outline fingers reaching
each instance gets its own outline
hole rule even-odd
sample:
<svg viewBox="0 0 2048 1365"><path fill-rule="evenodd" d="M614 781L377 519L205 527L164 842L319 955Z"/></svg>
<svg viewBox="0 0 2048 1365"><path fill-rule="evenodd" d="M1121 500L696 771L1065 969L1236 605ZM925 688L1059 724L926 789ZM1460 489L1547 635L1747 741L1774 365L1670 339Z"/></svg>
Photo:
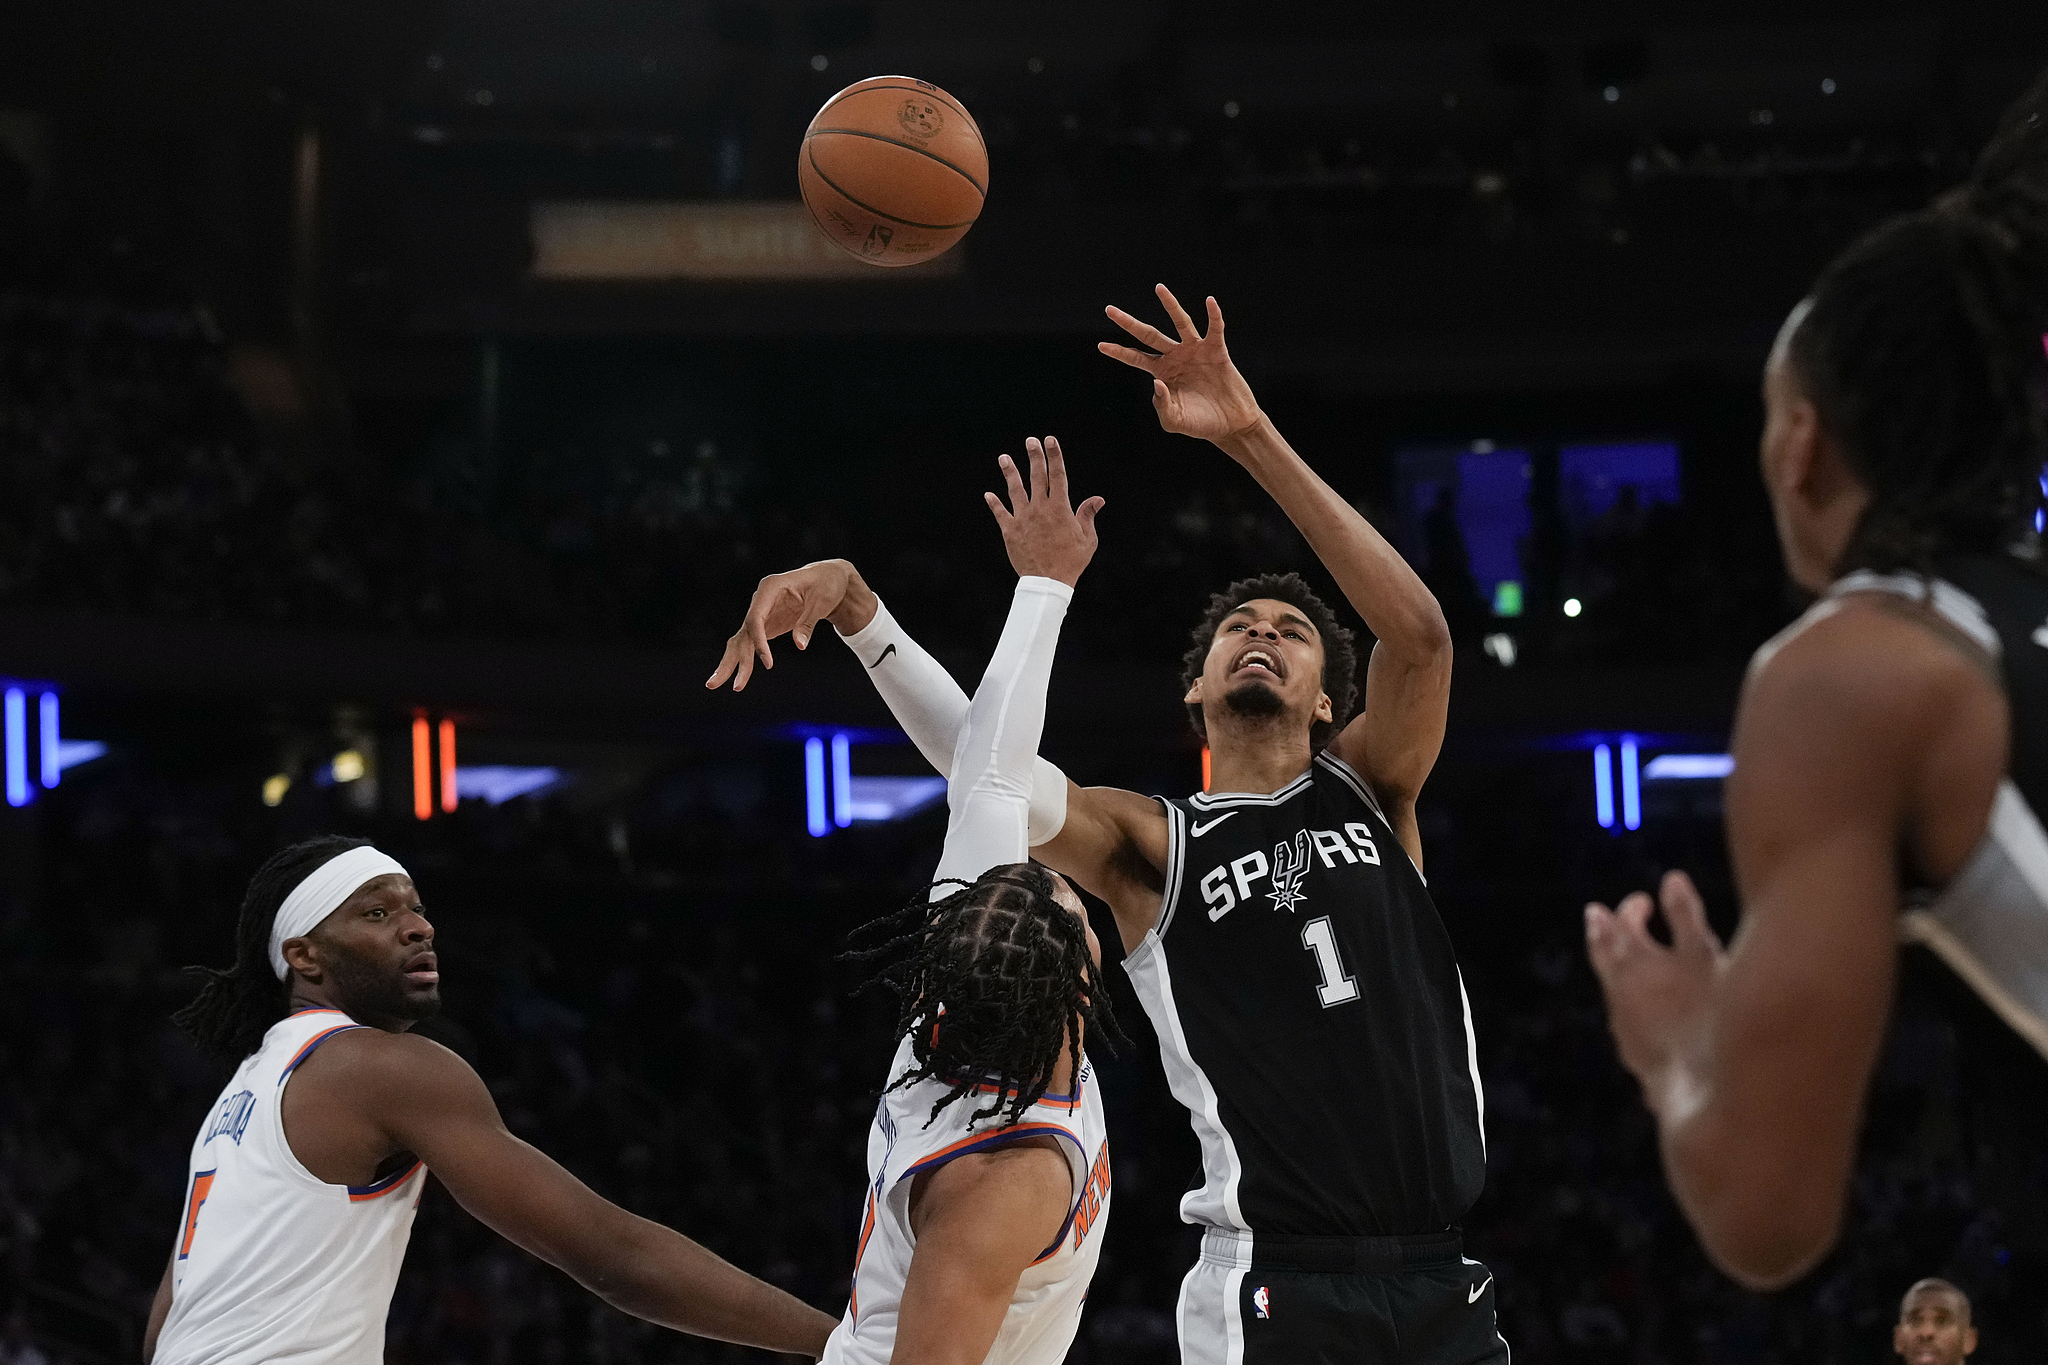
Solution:
<svg viewBox="0 0 2048 1365"><path fill-rule="evenodd" d="M1178 344L1156 327L1111 304L1105 308L1106 316L1138 341L1163 353Z"/></svg>
<svg viewBox="0 0 2048 1365"><path fill-rule="evenodd" d="M1003 473L1008 493L1008 508L1012 514L1021 509L1027 500L1024 484L1015 464L1011 457L1006 453L999 457L998 464Z"/></svg>
<svg viewBox="0 0 2048 1365"><path fill-rule="evenodd" d="M1209 325L1207 339L1221 340L1224 329L1224 321L1219 304L1213 295L1205 298Z"/></svg>
<svg viewBox="0 0 2048 1365"><path fill-rule="evenodd" d="M1663 913L1671 928L1675 946L1690 948L1705 947L1718 952L1722 943L1708 922L1703 899L1689 876L1682 871L1675 869L1666 873L1660 885L1659 897Z"/></svg>
<svg viewBox="0 0 2048 1365"><path fill-rule="evenodd" d="M1076 510L1076 515L1088 536L1095 537L1095 517L1106 505L1106 499L1098 495L1086 499Z"/></svg>
<svg viewBox="0 0 2048 1365"><path fill-rule="evenodd" d="M1202 339L1192 319L1167 286L1162 283L1155 286L1155 292L1165 307L1179 337L1182 342L1195 342Z"/></svg>
<svg viewBox="0 0 2048 1365"><path fill-rule="evenodd" d="M1049 435L1044 439L1048 471L1050 491L1061 505L1070 505L1071 497L1062 450L1056 438Z"/></svg>
<svg viewBox="0 0 2048 1365"><path fill-rule="evenodd" d="M1030 494L1033 501L1040 501L1047 497L1048 489L1047 455L1043 444L1037 437L1027 438L1026 448L1030 472L1029 480Z"/></svg>

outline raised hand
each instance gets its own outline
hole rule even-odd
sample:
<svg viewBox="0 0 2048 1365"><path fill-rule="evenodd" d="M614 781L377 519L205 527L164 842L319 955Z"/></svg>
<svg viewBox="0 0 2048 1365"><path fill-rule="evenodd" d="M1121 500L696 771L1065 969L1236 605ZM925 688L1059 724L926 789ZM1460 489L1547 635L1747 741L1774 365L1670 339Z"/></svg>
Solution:
<svg viewBox="0 0 2048 1365"><path fill-rule="evenodd" d="M1727 954L1707 921L1702 897L1684 872L1672 871L1664 875L1656 904L1647 892L1632 893L1612 911L1595 903L1585 907L1589 958L1606 996L1611 1027L1624 1065L1642 1084L1647 1104L1666 1120L1698 1101L1697 1082L1710 1046L1713 992ZM1659 907L1672 931L1670 948L1651 936L1648 920Z"/></svg>
<svg viewBox="0 0 2048 1365"><path fill-rule="evenodd" d="M757 664L770 670L775 665L769 641L785 633L791 633L798 648L805 649L818 621L829 616L846 633L860 628L873 618L875 598L851 563L845 560L826 560L761 579L740 628L727 640L720 662L705 684L715 690L731 678L735 692L744 690Z"/></svg>
<svg viewBox="0 0 2048 1365"><path fill-rule="evenodd" d="M1113 305L1105 309L1110 320L1157 354L1110 342L1097 343L1100 353L1147 372L1153 379L1153 402L1163 429L1219 443L1249 431L1263 416L1253 392L1229 357L1224 338L1224 321L1216 299L1207 297L1208 334L1199 334L1192 319L1164 283L1154 288L1178 335L1177 340Z"/></svg>
<svg viewBox="0 0 2048 1365"><path fill-rule="evenodd" d="M1078 509L1072 507L1063 456L1058 441L1048 435L1043 442L1034 437L1026 441L1031 483L1028 492L1012 458L1007 453L998 458L1009 492L1009 507L996 493L983 494L999 525L1012 566L1019 575L1050 577L1074 587L1098 547L1095 518L1106 502L1099 496L1087 498Z"/></svg>

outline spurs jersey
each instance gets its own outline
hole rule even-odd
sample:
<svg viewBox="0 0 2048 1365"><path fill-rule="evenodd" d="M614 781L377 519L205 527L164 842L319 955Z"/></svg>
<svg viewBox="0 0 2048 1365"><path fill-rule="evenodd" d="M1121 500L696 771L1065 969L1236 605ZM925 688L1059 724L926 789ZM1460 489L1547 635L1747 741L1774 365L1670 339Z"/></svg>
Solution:
<svg viewBox="0 0 2048 1365"><path fill-rule="evenodd" d="M425 1178L419 1162L365 1187L328 1184L308 1173L287 1144L281 1114L283 1094L296 1068L328 1040L359 1025L337 1010L307 1010L277 1022L229 1081L192 1144L183 1216L175 1244L172 1301L152 1365L247 1365L288 1360L297 1365L382 1365L385 1322Z"/></svg>
<svg viewBox="0 0 2048 1365"><path fill-rule="evenodd" d="M1384 1236L1441 1232L1455 1225L1480 1192L1484 1177L1483 1101L1467 999L1451 944L1420 874L1401 847L1370 788L1351 767L1326 752L1301 777L1271 795L1201 794L1164 803L1170 835L1161 916L1124 965L1158 1034L1169 1086L1190 1114L1202 1150L1202 1181L1181 1203L1184 1220L1228 1232L1305 1236Z"/></svg>
<svg viewBox="0 0 2048 1365"><path fill-rule="evenodd" d="M2038 812L2048 809L2048 577L2011 556L1960 556L1939 565L1939 577L1859 572L1836 582L1817 612L1847 593L1880 591L1908 597L1933 610L1995 663L2009 707L2010 745L2006 774L1996 793L1986 833L1961 872L1944 888L1919 895L1901 922L1906 941L1923 945L2007 1028L2043 1058L2048 1058L2048 840Z"/></svg>
<svg viewBox="0 0 2048 1365"><path fill-rule="evenodd" d="M1058 1365L1065 1360L1098 1259L1110 1202L1110 1162L1102 1104L1085 1055L1072 1095L1043 1097L1014 1124L998 1126L993 1118L972 1122L971 1115L992 1099L992 1086L971 1092L932 1115L932 1106L953 1087L933 1078L883 1094L869 1135L869 1176L849 1307L828 1342L823 1365L888 1365L894 1346L900 1302L916 1244L909 1220L913 1179L954 1159L1026 1138L1054 1137L1069 1163L1073 1194L1061 1232L1021 1277L985 1365ZM900 1043L888 1075L896 1078L915 1066L908 1037Z"/></svg>

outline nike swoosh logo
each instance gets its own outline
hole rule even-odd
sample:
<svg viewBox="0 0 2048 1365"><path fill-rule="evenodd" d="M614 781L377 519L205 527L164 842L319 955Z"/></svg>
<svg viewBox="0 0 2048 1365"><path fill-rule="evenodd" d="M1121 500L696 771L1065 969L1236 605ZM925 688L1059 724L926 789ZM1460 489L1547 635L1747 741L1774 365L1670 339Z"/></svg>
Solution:
<svg viewBox="0 0 2048 1365"><path fill-rule="evenodd" d="M1485 1281L1470 1290L1468 1296L1468 1306L1476 1303L1483 1292L1490 1283L1493 1277L1489 1275Z"/></svg>
<svg viewBox="0 0 2048 1365"><path fill-rule="evenodd" d="M1198 838L1240 812L1232 811L1217 816L1205 823L1192 823L1190 827L1192 837Z"/></svg>
<svg viewBox="0 0 2048 1365"><path fill-rule="evenodd" d="M897 651L897 646L892 642L886 646L884 650L874 663L870 667L871 671L885 661Z"/></svg>

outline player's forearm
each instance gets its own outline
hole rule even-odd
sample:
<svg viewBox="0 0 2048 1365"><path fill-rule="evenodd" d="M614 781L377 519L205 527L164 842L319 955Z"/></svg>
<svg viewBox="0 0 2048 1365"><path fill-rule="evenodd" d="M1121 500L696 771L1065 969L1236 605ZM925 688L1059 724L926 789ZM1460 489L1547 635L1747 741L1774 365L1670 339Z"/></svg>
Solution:
<svg viewBox="0 0 2048 1365"><path fill-rule="evenodd" d="M938 875L972 880L990 867L1024 860L1028 851L1027 831L1036 751L1042 731L1051 665L1072 588L1048 577L1020 578L1001 638L970 707L949 780L950 823Z"/></svg>
<svg viewBox="0 0 2048 1365"><path fill-rule="evenodd" d="M608 1238L600 1259L575 1277L613 1307L663 1326L707 1338L818 1358L835 1323L829 1316L734 1266L671 1229L634 1217L631 1226Z"/></svg>
<svg viewBox="0 0 2048 1365"><path fill-rule="evenodd" d="M935 771L951 780L955 753L968 716L969 698L954 679L893 617L884 604L861 584L865 601L830 617L897 721ZM1059 769L1041 757L1033 761L1028 835L1034 844L1053 838L1065 824L1069 783Z"/></svg>
<svg viewBox="0 0 2048 1365"><path fill-rule="evenodd" d="M1451 638L1440 605L1412 568L1372 525L1315 473L1263 414L1252 426L1219 442L1220 447L1246 468L1295 524L1378 640L1410 665L1431 665L1450 652Z"/></svg>
<svg viewBox="0 0 2048 1365"><path fill-rule="evenodd" d="M153 1359L160 1334L172 1303L173 1292L171 1267L167 1266L163 1277L153 1298L142 1342L142 1365L149 1365Z"/></svg>
<svg viewBox="0 0 2048 1365"><path fill-rule="evenodd" d="M1838 1234L1848 1175L1848 1163L1787 1161L1770 1134L1786 1123L1786 1112L1745 1114L1741 1103L1703 1094L1681 1110L1660 1110L1660 1148L1672 1192L1714 1263L1747 1288L1770 1291L1794 1282L1827 1254Z"/></svg>

